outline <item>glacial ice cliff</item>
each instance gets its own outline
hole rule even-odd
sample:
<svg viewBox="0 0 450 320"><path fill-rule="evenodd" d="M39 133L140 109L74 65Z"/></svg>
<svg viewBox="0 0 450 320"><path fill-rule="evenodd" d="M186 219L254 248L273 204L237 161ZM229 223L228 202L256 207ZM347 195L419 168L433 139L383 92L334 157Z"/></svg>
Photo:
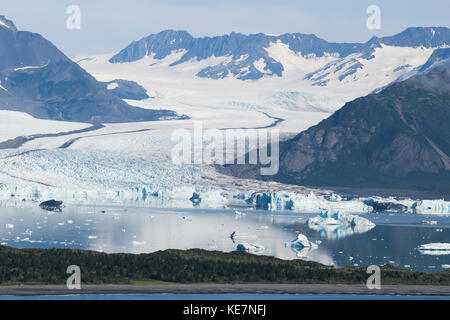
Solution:
<svg viewBox="0 0 450 320"><path fill-rule="evenodd" d="M315 213L319 214L325 210L330 212L367 213L374 212L374 208L366 203L374 202L396 204L402 209L398 211L389 210L384 212L395 212L416 214L445 215L450 215L450 202L443 200L420 200L371 197L366 197L347 199L335 194L321 194L317 192L302 193L290 192L254 192L235 188L202 184L194 185L157 183L150 185L146 184L124 185L114 188L110 186L100 187L96 185L81 188L77 186L71 187L57 188L47 185L31 184L0 183L0 206L25 206L38 203L50 199L57 199L62 201L66 204L95 204L106 203L120 205L127 205L176 208L230 208L236 205L268 211L287 211L303 213ZM388 208L397 208L394 204ZM360 228L358 224L354 229Z"/></svg>

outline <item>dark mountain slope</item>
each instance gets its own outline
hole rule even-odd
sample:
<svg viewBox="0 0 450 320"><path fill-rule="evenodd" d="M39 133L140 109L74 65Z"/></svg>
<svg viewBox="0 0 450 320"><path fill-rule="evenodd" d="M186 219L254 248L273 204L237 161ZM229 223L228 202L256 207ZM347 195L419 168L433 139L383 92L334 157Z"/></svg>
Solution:
<svg viewBox="0 0 450 320"><path fill-rule="evenodd" d="M30 32L18 31L12 22L0 16L0 110L10 110L26 112L38 118L71 121L104 123L113 122L148 121L171 118L179 118L175 112L164 110L148 110L131 106L105 88L104 84L99 82L77 64L73 62L48 41L41 36Z"/></svg>
<svg viewBox="0 0 450 320"><path fill-rule="evenodd" d="M317 186L380 187L397 187L419 189L450 189L450 69L440 66L424 74L417 75L407 80L395 84L387 88L379 94L371 94L348 103L330 117L282 144L280 148L280 170L277 175L263 178L290 183ZM231 165L223 169L227 172L238 176L259 177L259 168L248 166Z"/></svg>

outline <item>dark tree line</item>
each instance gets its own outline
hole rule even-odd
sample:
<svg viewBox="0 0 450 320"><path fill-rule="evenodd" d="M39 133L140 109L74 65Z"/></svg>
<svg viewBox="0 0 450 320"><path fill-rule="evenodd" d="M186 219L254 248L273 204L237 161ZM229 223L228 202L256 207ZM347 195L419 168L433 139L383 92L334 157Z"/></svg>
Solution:
<svg viewBox="0 0 450 320"><path fill-rule="evenodd" d="M129 283L136 280L156 280L179 283L202 283L206 282L223 283L317 283L340 284L364 284L369 276L366 272L366 268L353 267L337 268L322 265L318 263L299 260L288 261L266 256L258 256L242 252L235 252L227 253L197 249L187 250L168 250L147 254L109 254L91 251L64 249L17 249L0 245L0 284L28 283L45 284L65 284L68 277L66 270L69 265L80 265L82 282L86 284L114 284ZM406 271L385 265L382 269L382 278L383 284L421 284L450 285L450 271L444 271L432 273Z"/></svg>

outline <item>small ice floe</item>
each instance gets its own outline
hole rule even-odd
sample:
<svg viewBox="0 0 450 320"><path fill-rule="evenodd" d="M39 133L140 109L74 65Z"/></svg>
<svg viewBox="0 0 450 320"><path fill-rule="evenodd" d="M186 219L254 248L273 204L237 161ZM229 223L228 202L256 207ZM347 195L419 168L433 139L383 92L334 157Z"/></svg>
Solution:
<svg viewBox="0 0 450 320"><path fill-rule="evenodd" d="M252 253L259 253L264 251L265 249L265 247L259 244L251 243L239 243L237 246L237 250L240 251L246 251Z"/></svg>
<svg viewBox="0 0 450 320"><path fill-rule="evenodd" d="M146 241L132 241L132 246L142 246L146 244Z"/></svg>
<svg viewBox="0 0 450 320"><path fill-rule="evenodd" d="M7 245L7 242L1 242L0 245L5 246Z"/></svg>
<svg viewBox="0 0 450 320"><path fill-rule="evenodd" d="M421 222L422 224L435 225L437 224L437 221L431 220L422 220Z"/></svg>
<svg viewBox="0 0 450 320"><path fill-rule="evenodd" d="M14 224L5 224L5 228L8 229L13 229L14 228Z"/></svg>
<svg viewBox="0 0 450 320"><path fill-rule="evenodd" d="M236 210L233 212L237 215L240 215L241 216L246 214L240 211Z"/></svg>
<svg viewBox="0 0 450 320"><path fill-rule="evenodd" d="M438 228L437 227L436 232L443 232L443 229Z"/></svg>
<svg viewBox="0 0 450 320"><path fill-rule="evenodd" d="M424 244L419 246L417 249L421 254L430 255L449 255L450 253L450 243L430 243L428 244Z"/></svg>
<svg viewBox="0 0 450 320"><path fill-rule="evenodd" d="M261 226L255 230L265 230L269 229L269 227L265 225Z"/></svg>
<svg viewBox="0 0 450 320"><path fill-rule="evenodd" d="M65 223L63 222L57 223L59 226L64 226Z"/></svg>
<svg viewBox="0 0 450 320"><path fill-rule="evenodd" d="M443 264L440 266L444 269L449 269L450 268L450 264Z"/></svg>
<svg viewBox="0 0 450 320"><path fill-rule="evenodd" d="M93 235L89 235L88 238L89 239L97 239L97 236Z"/></svg>
<svg viewBox="0 0 450 320"><path fill-rule="evenodd" d="M73 220L68 220L67 223L69 224L73 224Z"/></svg>
<svg viewBox="0 0 450 320"><path fill-rule="evenodd" d="M306 257L309 253L311 251L317 249L318 245L308 240L306 236L302 234L298 234L297 239L294 240L287 244L285 244L286 248L288 246L295 252L297 257L301 258Z"/></svg>
<svg viewBox="0 0 450 320"><path fill-rule="evenodd" d="M338 211L333 213L329 211L323 211L320 215L307 220L308 227L320 233L322 237L332 240L340 239L355 234L359 234L367 232L374 228L376 225L369 220L360 216Z"/></svg>

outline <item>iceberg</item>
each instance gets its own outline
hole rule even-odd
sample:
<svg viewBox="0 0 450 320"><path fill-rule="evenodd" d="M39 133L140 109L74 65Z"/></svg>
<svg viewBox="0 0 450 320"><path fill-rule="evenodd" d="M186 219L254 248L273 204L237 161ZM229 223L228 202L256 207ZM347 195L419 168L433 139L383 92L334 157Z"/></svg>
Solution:
<svg viewBox="0 0 450 320"><path fill-rule="evenodd" d="M315 244L311 242L310 242L306 236L302 234L298 234L297 239L296 239L291 242L291 246L300 247L311 247Z"/></svg>
<svg viewBox="0 0 450 320"><path fill-rule="evenodd" d="M307 256L311 251L317 249L318 245L312 242L310 242L306 236L302 234L298 234L297 239L293 240L291 243L284 245L286 246L290 245L288 246L297 254L295 255L299 258L303 258Z"/></svg>
<svg viewBox="0 0 450 320"><path fill-rule="evenodd" d="M279 192L259 193L255 193L247 201L254 204L257 209L269 210L274 211L289 210L298 212L313 213L320 213L325 208L332 210L341 210L349 212L369 212L373 211L373 207L369 206L359 199L345 200L336 194L326 195L320 195L311 191L307 194L301 193Z"/></svg>
<svg viewBox="0 0 450 320"><path fill-rule="evenodd" d="M252 253L260 253L264 251L265 249L265 247L259 244L243 243L239 243L237 246L237 250L240 251L246 251Z"/></svg>
<svg viewBox="0 0 450 320"><path fill-rule="evenodd" d="M450 253L450 243L430 243L428 244L424 244L419 246L417 249L421 254L428 255L449 255Z"/></svg>
<svg viewBox="0 0 450 320"><path fill-rule="evenodd" d="M340 211L333 213L329 211L323 211L319 216L307 219L308 228L319 232L321 236L330 240L335 240L344 238L354 234L359 234L367 232L374 228L376 225L368 219Z"/></svg>
<svg viewBox="0 0 450 320"><path fill-rule="evenodd" d="M437 214L439 215L450 214L450 202L443 200L445 199L441 199L439 200L424 200L416 201L412 206L413 211L414 213L425 214Z"/></svg>
<svg viewBox="0 0 450 320"><path fill-rule="evenodd" d="M61 207L63 203L62 201L50 200L49 200L41 203L40 203L39 207L47 211L57 211L61 212L62 211Z"/></svg>

